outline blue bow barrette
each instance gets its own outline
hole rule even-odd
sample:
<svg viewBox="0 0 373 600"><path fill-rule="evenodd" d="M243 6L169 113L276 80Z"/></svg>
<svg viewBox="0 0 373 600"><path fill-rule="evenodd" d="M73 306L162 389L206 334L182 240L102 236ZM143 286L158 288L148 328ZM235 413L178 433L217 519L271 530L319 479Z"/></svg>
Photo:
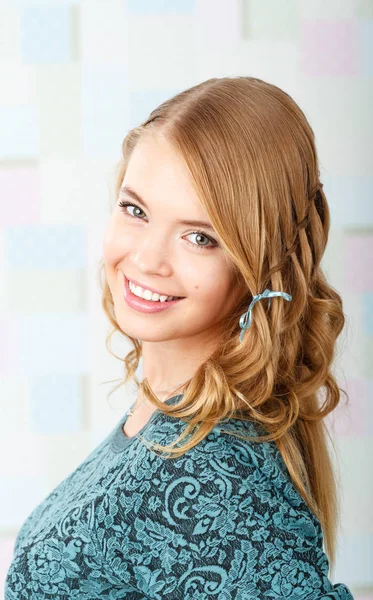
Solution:
<svg viewBox="0 0 373 600"><path fill-rule="evenodd" d="M252 318L252 309L256 302L261 299L265 298L269 298L268 305L268 309L270 306L271 298L277 296L282 296L288 301L292 301L292 296L284 292L278 291L272 291L266 288L263 293L253 296L253 299L248 309L240 318L239 323L242 330L240 334L240 341L241 343L246 329L248 329L251 324Z"/></svg>

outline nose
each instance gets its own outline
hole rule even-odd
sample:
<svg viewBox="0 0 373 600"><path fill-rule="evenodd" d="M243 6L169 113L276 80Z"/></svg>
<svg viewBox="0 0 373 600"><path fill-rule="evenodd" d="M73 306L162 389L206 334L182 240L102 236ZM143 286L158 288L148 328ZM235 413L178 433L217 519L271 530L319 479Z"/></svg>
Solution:
<svg viewBox="0 0 373 600"><path fill-rule="evenodd" d="M147 273L156 273L167 277L172 271L170 263L170 251L164 235L153 233L152 235L148 234L142 238L133 241L133 247L130 253L133 264L136 265L138 272Z"/></svg>

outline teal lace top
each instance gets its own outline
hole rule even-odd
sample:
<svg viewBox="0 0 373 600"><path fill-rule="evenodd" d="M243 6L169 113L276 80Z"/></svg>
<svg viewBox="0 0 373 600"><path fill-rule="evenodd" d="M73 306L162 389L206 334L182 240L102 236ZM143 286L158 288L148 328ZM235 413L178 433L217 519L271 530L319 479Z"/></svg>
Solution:
<svg viewBox="0 0 373 600"><path fill-rule="evenodd" d="M139 437L165 445L171 443L186 426L185 422L156 412L135 437L127 438L122 430L127 414L100 445L36 507L23 524L16 539L13 558L5 581L5 600L75 599L80 600L122 599L197 600L252 600L256 599L349 600L354 598L344 583L332 584L328 577L328 559L323 550L323 539L320 525L294 487L275 442L248 442L224 432L231 429L251 435L262 433L254 423L233 419L215 428L203 441L179 458L166 459L153 452ZM168 404L180 400L180 395L167 400Z"/></svg>

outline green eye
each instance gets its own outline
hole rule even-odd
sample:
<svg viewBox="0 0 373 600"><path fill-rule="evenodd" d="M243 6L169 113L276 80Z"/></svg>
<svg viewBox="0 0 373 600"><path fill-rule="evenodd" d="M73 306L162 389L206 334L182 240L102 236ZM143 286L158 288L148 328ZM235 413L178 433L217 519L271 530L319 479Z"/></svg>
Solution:
<svg viewBox="0 0 373 600"><path fill-rule="evenodd" d="M187 240L187 243L199 250L207 250L212 248L218 246L217 242L203 231L199 230L200 231L195 231L187 235L198 235L206 238L211 245L199 244L192 243ZM125 216L132 218L143 220L142 218L137 215L130 214L126 209L130 206L137 209L145 215L144 211L140 207L135 204L121 200L118 204Z"/></svg>

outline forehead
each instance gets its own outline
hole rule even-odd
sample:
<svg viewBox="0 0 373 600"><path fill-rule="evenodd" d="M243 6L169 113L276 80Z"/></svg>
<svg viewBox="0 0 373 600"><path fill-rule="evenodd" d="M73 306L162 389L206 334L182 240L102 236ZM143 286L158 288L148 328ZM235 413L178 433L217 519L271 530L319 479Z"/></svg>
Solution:
<svg viewBox="0 0 373 600"><path fill-rule="evenodd" d="M140 140L133 151L129 161L122 185L127 184L133 188L147 201L157 200L162 198L176 201L180 204L186 203L188 205L193 204L197 209L201 206L193 180L183 160L164 137L151 135L149 134Z"/></svg>

